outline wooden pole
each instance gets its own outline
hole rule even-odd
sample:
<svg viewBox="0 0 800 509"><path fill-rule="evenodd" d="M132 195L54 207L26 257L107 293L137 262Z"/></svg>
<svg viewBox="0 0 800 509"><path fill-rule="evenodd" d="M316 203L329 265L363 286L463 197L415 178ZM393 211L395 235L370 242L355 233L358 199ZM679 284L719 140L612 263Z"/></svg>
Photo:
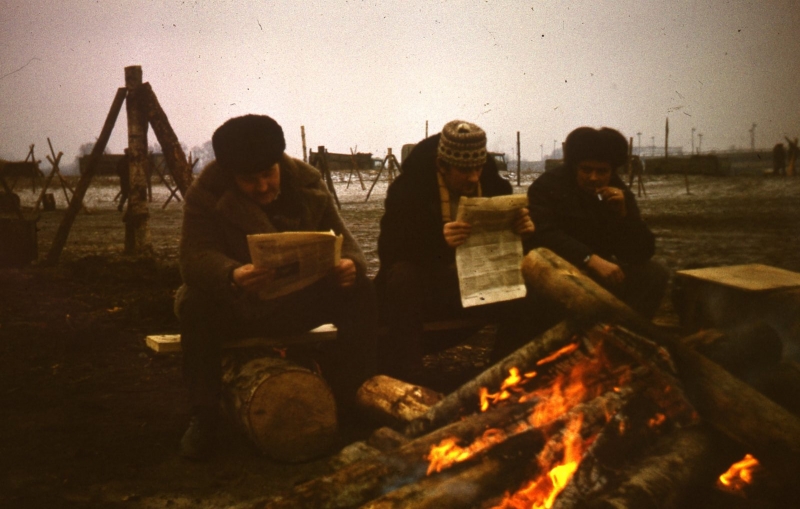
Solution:
<svg viewBox="0 0 800 509"><path fill-rule="evenodd" d="M517 187L521 186L521 156L520 133L521 132L517 131Z"/></svg>
<svg viewBox="0 0 800 509"><path fill-rule="evenodd" d="M149 128L146 113L146 96L143 92L142 81L142 70L140 66L127 66L125 70L125 81L128 92L126 100L129 157L130 191L128 206L123 218L125 225L125 254L139 254L144 253L152 249L149 227L149 211L147 203L147 190L146 175L148 160L147 136Z"/></svg>
<svg viewBox="0 0 800 509"><path fill-rule="evenodd" d="M89 161L85 171L81 176L63 219L56 233L50 250L45 260L45 265L53 265L57 263L67 239L73 222L82 205L82 202L98 163L107 144L122 106L127 94L127 88L119 88L113 101L100 135L92 150Z"/></svg>
<svg viewBox="0 0 800 509"><path fill-rule="evenodd" d="M307 153L306 140L305 131L304 126L301 125L301 133L302 145L303 157L303 161L307 163L308 161Z"/></svg>
<svg viewBox="0 0 800 509"><path fill-rule="evenodd" d="M141 88L143 99L143 104L146 108L147 118L161 146L165 161L180 193L184 197L193 180L192 165L188 162L184 151L180 144L177 136L171 126L167 116L160 104L149 83L142 83Z"/></svg>
<svg viewBox="0 0 800 509"><path fill-rule="evenodd" d="M325 146L318 146L317 164L326 182L327 186L335 201L338 209L342 209L337 195L328 164Z"/></svg>
<svg viewBox="0 0 800 509"><path fill-rule="evenodd" d="M668 157L668 148L669 128L669 120L667 116L666 120L665 129L665 152L664 156L666 160Z"/></svg>
<svg viewBox="0 0 800 509"><path fill-rule="evenodd" d="M387 156L389 164L388 165L388 176L390 185L393 181L394 177L394 171L396 159L392 153L392 148L388 148L388 154Z"/></svg>

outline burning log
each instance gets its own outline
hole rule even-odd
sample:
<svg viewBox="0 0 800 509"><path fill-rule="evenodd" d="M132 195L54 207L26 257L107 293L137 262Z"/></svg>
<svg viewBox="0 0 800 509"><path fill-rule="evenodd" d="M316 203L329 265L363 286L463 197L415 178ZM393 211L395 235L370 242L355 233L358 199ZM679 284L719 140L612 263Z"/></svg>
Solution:
<svg viewBox="0 0 800 509"><path fill-rule="evenodd" d="M522 268L523 275L529 286L563 305L577 318L585 322L614 321L625 325L658 341L670 350L691 400L702 416L718 430L746 447L765 462L773 462L783 472L797 472L800 467L800 420L719 366L658 329L574 267L548 250L540 248L532 251L523 259Z"/></svg>
<svg viewBox="0 0 800 509"><path fill-rule="evenodd" d="M535 339L492 366L448 395L432 407L423 415L411 422L405 431L406 435L413 437L419 436L454 420L462 413L468 410L474 411L477 407L480 389L484 387L499 387L508 374L511 368L516 368L523 372L531 369L542 359L575 341L575 334L579 329L565 322L561 322Z"/></svg>
<svg viewBox="0 0 800 509"><path fill-rule="evenodd" d="M357 403L379 420L386 422L390 425L399 426L405 425L426 412L433 405L442 399L443 395L425 387L414 385L383 375L378 375L363 383L356 394Z"/></svg>
<svg viewBox="0 0 800 509"><path fill-rule="evenodd" d="M336 440L337 428L336 406L332 392L321 376L303 367L277 357L267 357L249 358L243 355L228 355L223 362L223 397L226 407L236 423L264 454L279 461L296 462L305 461L329 452Z"/></svg>
<svg viewBox="0 0 800 509"><path fill-rule="evenodd" d="M265 504L256 504L252 508L276 509L285 508L312 507L320 509L347 508L357 507L387 492L423 478L428 468L428 462L425 458L433 446L450 437L457 437L467 444L482 436L487 429L513 426L525 420L532 403L496 408L492 411L474 415L411 441L391 452L351 464L332 473L304 483L286 495L275 497Z"/></svg>

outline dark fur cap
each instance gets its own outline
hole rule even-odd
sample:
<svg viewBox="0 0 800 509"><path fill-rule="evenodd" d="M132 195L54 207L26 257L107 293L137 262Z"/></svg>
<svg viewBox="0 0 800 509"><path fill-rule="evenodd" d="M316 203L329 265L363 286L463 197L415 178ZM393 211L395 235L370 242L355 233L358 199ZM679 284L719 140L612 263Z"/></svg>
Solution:
<svg viewBox="0 0 800 509"><path fill-rule="evenodd" d="M627 163L628 145L623 135L617 130L605 127L598 130L590 127L581 127L572 131L567 137L564 144L564 162L567 167L574 169L581 161L592 160L610 163L614 170Z"/></svg>
<svg viewBox="0 0 800 509"><path fill-rule="evenodd" d="M280 160L286 147L283 131L280 125L273 119L265 115L255 115L251 114L229 119L216 130L212 137L212 143L217 163L225 170L237 174L249 174L256 173L270 167Z"/></svg>

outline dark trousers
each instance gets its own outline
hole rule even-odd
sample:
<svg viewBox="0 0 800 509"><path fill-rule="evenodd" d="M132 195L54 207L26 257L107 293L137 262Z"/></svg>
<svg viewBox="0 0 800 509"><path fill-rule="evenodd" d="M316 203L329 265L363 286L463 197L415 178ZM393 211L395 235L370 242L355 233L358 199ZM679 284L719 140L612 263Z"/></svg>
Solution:
<svg viewBox="0 0 800 509"><path fill-rule="evenodd" d="M267 301L261 301L254 297L244 296L237 299L220 299L186 286L181 288L176 309L180 324L183 359L183 372L189 395L189 402L193 411L216 411L220 402L222 348L226 341L249 337L278 337L306 332L324 323L333 323L338 329L336 340L320 345L313 354L326 380L330 383L339 404L345 406L351 405L357 389L364 380L375 374L377 308L375 294L371 281L365 275L359 275L353 288L341 289L327 278L292 294Z"/></svg>
<svg viewBox="0 0 800 509"><path fill-rule="evenodd" d="M667 268L651 259L643 263L631 265L621 265L625 278L624 284L619 287L607 287L607 289L630 307L651 321L658 310L665 295L669 278L669 272Z"/></svg>
<svg viewBox="0 0 800 509"><path fill-rule="evenodd" d="M466 308L462 308L457 272L455 265L437 270L427 270L408 262L398 262L388 269L379 289L382 317L388 329L385 339L379 346L379 370L392 375L402 377L422 368L422 359L425 349L423 334L423 322L462 318L473 318L498 325L493 357L501 353L509 353L531 339L542 330L540 317L535 311L536 305L532 296L520 299Z"/></svg>

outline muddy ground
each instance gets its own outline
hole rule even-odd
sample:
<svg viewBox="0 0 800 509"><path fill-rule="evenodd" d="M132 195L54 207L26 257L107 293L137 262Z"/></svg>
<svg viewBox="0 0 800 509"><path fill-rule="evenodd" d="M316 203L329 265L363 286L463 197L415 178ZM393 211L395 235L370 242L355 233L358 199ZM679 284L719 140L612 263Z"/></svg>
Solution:
<svg viewBox="0 0 800 509"><path fill-rule="evenodd" d="M278 492L328 470L326 459L298 465L279 464L263 458L230 427L223 430L223 447L213 462L192 463L179 458L176 447L188 421L178 355L155 355L144 347L144 336L178 331L171 300L180 280L175 260L182 209L174 202L162 208L168 192L156 186L150 221L155 255L144 259L122 256L123 227L113 200L117 190L114 179L97 179L87 197L88 211L78 215L59 264L55 268L36 264L20 269L0 269L0 472L0 507L19 508L37 507L216 508ZM642 211L658 237L657 259L672 269L747 263L762 263L800 272L800 178L782 179L763 177L691 177L689 194L683 176L659 176L646 179L647 197L640 197ZM480 334L459 346L426 358L432 388L447 392L486 367L492 335ZM358 184L336 184L342 202L342 213L369 256L372 274L377 271L376 241L385 185L379 183L368 202ZM39 257L45 258L66 204L59 188L56 193L57 211L43 213L38 222ZM662 325L679 328L678 318L666 299L657 319ZM366 424L342 430L343 445L363 437L371 427ZM16 189L29 207L36 199L21 181Z"/></svg>

